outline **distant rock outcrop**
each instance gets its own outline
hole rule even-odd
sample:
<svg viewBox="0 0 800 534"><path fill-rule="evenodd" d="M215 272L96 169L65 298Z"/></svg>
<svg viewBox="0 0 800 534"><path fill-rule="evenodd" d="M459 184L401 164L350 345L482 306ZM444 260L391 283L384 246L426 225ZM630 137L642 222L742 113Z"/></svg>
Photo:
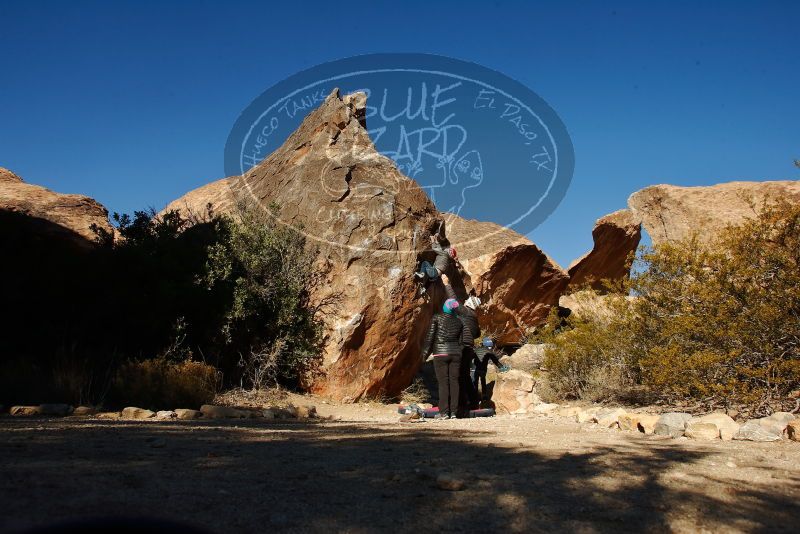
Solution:
<svg viewBox="0 0 800 534"><path fill-rule="evenodd" d="M776 181L754 182L736 181L709 186L683 187L668 185L654 185L633 193L628 200L628 206L642 222L654 245L686 238L696 232L700 242L710 242L728 225L740 223L747 218L752 218L767 198L775 198L800 200L800 181Z"/></svg>
<svg viewBox="0 0 800 534"><path fill-rule="evenodd" d="M578 289L587 286L600 291L604 290L603 280L617 281L627 278L630 272L631 264L630 255L635 252L641 237L641 223L631 210L623 209L607 215L599 219L595 224L592 234L594 244L592 250L572 263L568 270L570 276L569 289Z"/></svg>
<svg viewBox="0 0 800 534"><path fill-rule="evenodd" d="M456 247L460 261L466 273L465 285L484 301L478 313L481 325L485 332L494 334L502 345L520 343L525 331L545 320L552 306L556 305L569 280L567 273L526 237L494 223L463 219L453 215L445 215L448 240Z"/></svg>
<svg viewBox="0 0 800 534"><path fill-rule="evenodd" d="M0 168L0 212L28 217L29 225L34 225L39 221L38 227L42 236L62 238L80 246L91 246L97 235L91 230L92 225L109 232L114 231L108 220L108 211L99 203L90 197L74 194L65 194L54 192L44 187L26 183L17 175L5 168Z"/></svg>

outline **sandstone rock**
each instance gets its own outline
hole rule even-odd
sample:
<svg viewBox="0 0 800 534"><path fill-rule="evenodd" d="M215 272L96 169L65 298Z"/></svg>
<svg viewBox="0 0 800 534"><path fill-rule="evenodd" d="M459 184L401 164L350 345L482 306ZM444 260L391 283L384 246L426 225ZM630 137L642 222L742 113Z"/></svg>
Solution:
<svg viewBox="0 0 800 534"><path fill-rule="evenodd" d="M658 435L667 436L674 438L683 436L688 422L691 418L691 415L687 413L682 413L673 412L669 413L666 413L660 416L654 428L654 434Z"/></svg>
<svg viewBox="0 0 800 534"><path fill-rule="evenodd" d="M559 408L559 405L554 403L542 403L533 407L532 413L546 414L553 412Z"/></svg>
<svg viewBox="0 0 800 534"><path fill-rule="evenodd" d="M639 431L648 434L654 434L656 425L660 419L661 415L649 414L638 414L638 427Z"/></svg>
<svg viewBox="0 0 800 534"><path fill-rule="evenodd" d="M418 256L428 248L430 232L438 226L438 212L417 183L400 173L392 161L377 152L363 124L364 96L341 98L337 90L331 93L319 108L311 112L282 146L242 176L225 179L176 201L201 213L207 203L216 199L218 213L243 200L265 208L275 202L279 207L276 218L297 228L303 226L309 245L319 249L317 268L324 278L311 296L312 305L334 302L322 316L325 325L323 376L311 386L313 391L336 398L356 401L364 397L395 396L410 384L419 366L421 342L434 307L417 299L413 274ZM434 301L444 295L431 294Z"/></svg>
<svg viewBox="0 0 800 534"><path fill-rule="evenodd" d="M24 181L20 177L13 172L6 168L0 167L0 183L4 182L15 183L21 183Z"/></svg>
<svg viewBox="0 0 800 534"><path fill-rule="evenodd" d="M551 307L558 304L558 300L569 282L569 276L559 265L528 239L514 231L493 223L463 219L451 214L445 214L447 239L457 248L459 260L466 274L465 283L467 289L473 289L483 303L478 311L481 324L485 330L496 332L499 343L506 344L520 343L521 332L528 330L546 320Z"/></svg>
<svg viewBox="0 0 800 534"><path fill-rule="evenodd" d="M275 419L293 419L297 417L297 413L294 409L294 407L284 408L273 407L269 410L272 412Z"/></svg>
<svg viewBox="0 0 800 534"><path fill-rule="evenodd" d="M603 280L619 281L628 277L632 263L631 254L635 252L641 238L641 223L631 210L623 209L602 217L596 222L592 233L594 245L591 251L574 261L567 270L570 277L568 290L573 290L588 286L599 291L605 291Z"/></svg>
<svg viewBox="0 0 800 534"><path fill-rule="evenodd" d="M786 428L787 437L791 440L796 441L800 441L800 420L797 419L789 422Z"/></svg>
<svg viewBox="0 0 800 534"><path fill-rule="evenodd" d="M9 411L9 414L13 416L31 416L40 414L40 406L12 406Z"/></svg>
<svg viewBox="0 0 800 534"><path fill-rule="evenodd" d="M67 416L73 411L73 407L67 404L41 404L39 407L39 412L41 415L60 416Z"/></svg>
<svg viewBox="0 0 800 534"><path fill-rule="evenodd" d="M114 420L121 419L121 416L122 417L120 412L101 412L95 415L99 419L103 419Z"/></svg>
<svg viewBox="0 0 800 534"><path fill-rule="evenodd" d="M601 408L597 407L592 407L583 409L577 412L575 416L576 422L580 423L591 422L594 418L597 413Z"/></svg>
<svg viewBox="0 0 800 534"><path fill-rule="evenodd" d="M581 408L575 407L564 406L557 409L556 414L562 417L571 418L575 418L577 414L581 411Z"/></svg>
<svg viewBox="0 0 800 534"><path fill-rule="evenodd" d="M720 438L720 430L715 424L708 422L704 422L692 420L686 425L685 436L688 438L698 440L715 440Z"/></svg>
<svg viewBox="0 0 800 534"><path fill-rule="evenodd" d="M618 426L619 417L625 414L625 410L621 408L616 408L612 409L602 409L596 412L592 418L592 421L605 428L610 428Z"/></svg>
<svg viewBox="0 0 800 534"><path fill-rule="evenodd" d="M728 225L741 223L744 219L754 217L754 212L748 200L748 196L758 209L769 196L786 199L800 199L800 181L781 181L749 182L737 181L710 186L690 187L681 187L669 185L657 185L648 187L631 195L628 200L628 205L636 217L640 218L654 245L669 241L679 240L688 237L695 231L700 231L697 238L702 242L711 242Z"/></svg>
<svg viewBox="0 0 800 534"><path fill-rule="evenodd" d="M619 428L622 430L640 432L639 426L640 418L640 414L632 413L626 413L619 415L618 420Z"/></svg>
<svg viewBox="0 0 800 534"><path fill-rule="evenodd" d="M541 401L535 391L535 382L532 376L528 373L516 370L512 370L505 373L498 374L492 395L498 414L521 414L530 413Z"/></svg>
<svg viewBox="0 0 800 534"><path fill-rule="evenodd" d="M121 412L121 417L124 419L147 419L155 417L155 412L149 410L136 407L125 407Z"/></svg>
<svg viewBox="0 0 800 534"><path fill-rule="evenodd" d="M462 480L451 475L445 474L441 474L436 479L436 484L439 489L450 491L462 491L465 487L465 482Z"/></svg>
<svg viewBox="0 0 800 534"><path fill-rule="evenodd" d="M782 432L786 427L791 421L795 420L795 416L791 413L787 412L776 412L761 421L773 423L781 428Z"/></svg>
<svg viewBox="0 0 800 534"><path fill-rule="evenodd" d="M167 411L158 411L155 416L156 419L161 420L168 420L177 419L177 413L174 411L169 410Z"/></svg>
<svg viewBox="0 0 800 534"><path fill-rule="evenodd" d="M77 416L89 416L94 415L98 412L95 408L87 406L77 406L72 413L72 415Z"/></svg>
<svg viewBox="0 0 800 534"><path fill-rule="evenodd" d="M501 363L508 366L513 369L529 372L540 368L544 358L544 354L546 346L545 344L524 344L511 355L503 357Z"/></svg>
<svg viewBox="0 0 800 534"><path fill-rule="evenodd" d="M102 205L90 198L82 195L57 193L41 186L26 183L20 178L6 169L0 168L0 212L10 212L53 223L39 225L42 235L57 237L71 242L82 247L91 247L95 239L95 233L90 229L93 224L109 232L114 232L108 220L108 212Z"/></svg>
<svg viewBox="0 0 800 534"><path fill-rule="evenodd" d="M722 440L732 440L734 435L738 432L740 425L734 421L731 417L723 413L712 413L699 418L698 421L704 423L710 423L715 425L719 431L719 435Z"/></svg>
<svg viewBox="0 0 800 534"><path fill-rule="evenodd" d="M204 417L212 419L237 418L245 418L249 417L249 413L247 411L225 406L207 405L202 405L200 411Z"/></svg>
<svg viewBox="0 0 800 534"><path fill-rule="evenodd" d="M769 420L765 419L753 419L749 420L743 424L733 438L735 440L741 440L761 442L767 442L778 441L782 439L784 425L773 420Z"/></svg>
<svg viewBox="0 0 800 534"><path fill-rule="evenodd" d="M615 301L619 299L632 300L634 297L617 294L599 294L591 290L580 290L567 295L562 295L559 300L559 305L569 309L571 313L570 317L580 319L595 321L607 321L613 318L617 313L615 306Z"/></svg>
<svg viewBox="0 0 800 534"><path fill-rule="evenodd" d="M201 411L192 409L176 409L174 411L178 420L191 420L200 418L204 415Z"/></svg>

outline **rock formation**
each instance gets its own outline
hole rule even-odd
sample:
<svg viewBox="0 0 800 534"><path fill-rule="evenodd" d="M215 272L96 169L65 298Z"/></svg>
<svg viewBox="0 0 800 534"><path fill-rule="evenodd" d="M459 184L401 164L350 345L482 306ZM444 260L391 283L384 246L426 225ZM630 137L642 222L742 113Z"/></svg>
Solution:
<svg viewBox="0 0 800 534"><path fill-rule="evenodd" d="M355 400L365 396L393 396L409 385L419 366L421 340L441 296L435 290L430 304L414 298L415 285L412 275L418 256L428 254L428 236L444 219L443 234L458 251L464 280L452 280L461 296L472 290L484 301L480 318L484 330L498 335L500 343L518 343L525 330L543 321L567 285L569 275L527 238L495 224L461 219L451 215L440 215L417 183L399 172L393 162L376 151L363 124L364 95L340 96L335 91L313 112L279 149L241 177L225 178L192 191L166 207L191 214L204 214L209 204L215 213L234 212L237 204L246 202L264 207L277 203L279 221L302 229L312 245L320 249L319 267L325 275L325 283L313 295L313 303L332 302L325 315L324 377L312 386L315 391L338 398Z"/></svg>
<svg viewBox="0 0 800 534"><path fill-rule="evenodd" d="M656 185L645 188L631 195L628 200L628 206L642 222L654 245L673 240L682 240L696 231L701 242L709 242L728 225L741 223L745 218L751 218L767 199L774 198L800 200L800 181L779 181L751 182L737 181L710 186L682 187L667 185Z"/></svg>
<svg viewBox="0 0 800 534"><path fill-rule="evenodd" d="M595 224L592 234L594 244L592 250L572 263L568 270L570 276L569 289L572 290L587 286L600 291L605 289L603 280L619 281L625 278L630 274L631 262L630 255L635 252L641 238L641 223L631 210L623 209L600 218Z"/></svg>
<svg viewBox="0 0 800 534"><path fill-rule="evenodd" d="M90 246L96 235L91 229L92 224L111 233L112 227L108 221L108 211L100 204L90 197L74 194L63 194L54 192L44 187L26 183L18 176L5 168L0 168L0 211L10 215L28 216L28 224L36 224L43 236L62 238L80 246Z"/></svg>
<svg viewBox="0 0 800 534"><path fill-rule="evenodd" d="M453 215L446 215L445 219L448 240L457 248L460 262L466 273L465 284L483 300L479 316L483 331L496 335L500 344L518 344L526 330L542 322L547 318L551 306L556 305L569 280L568 274L533 243L522 235L493 223L462 219Z"/></svg>
<svg viewBox="0 0 800 534"><path fill-rule="evenodd" d="M170 204L167 208L203 214L209 202L215 212L230 212L240 202L262 207L278 205L277 220L305 232L309 245L319 250L318 266L325 281L312 292L313 305L324 304L322 314L325 328L324 377L313 384L313 391L345 400L398 395L411 381L421 362L420 346L433 308L415 297L416 287L413 277L418 255L426 249L431 229L438 225L436 209L419 186L399 172L392 161L376 152L363 123L365 97L359 94L342 97L335 90L276 151L241 177L226 178L196 190Z"/></svg>

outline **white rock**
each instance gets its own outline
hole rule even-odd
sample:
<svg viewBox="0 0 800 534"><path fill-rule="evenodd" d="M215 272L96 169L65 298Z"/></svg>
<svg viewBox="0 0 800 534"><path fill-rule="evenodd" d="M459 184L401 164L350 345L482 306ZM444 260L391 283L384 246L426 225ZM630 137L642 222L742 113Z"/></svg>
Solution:
<svg viewBox="0 0 800 534"><path fill-rule="evenodd" d="M202 405L200 410L204 417L213 419L236 418L246 418L250 415L246 411L224 406L208 405Z"/></svg>
<svg viewBox="0 0 800 534"><path fill-rule="evenodd" d="M174 411L169 410L171 411L158 411L156 414L156 419L163 420L167 420L176 419L178 414Z"/></svg>
<svg viewBox="0 0 800 534"><path fill-rule="evenodd" d="M688 422L691 418L691 415L687 413L672 412L668 413L662 414L655 425L654 434L675 438L683 436Z"/></svg>
<svg viewBox="0 0 800 534"><path fill-rule="evenodd" d="M778 441L782 439L783 430L786 426L771 420L766 420L764 419L753 419L748 421L743 424L733 438L735 440L741 440L761 442L767 442Z"/></svg>

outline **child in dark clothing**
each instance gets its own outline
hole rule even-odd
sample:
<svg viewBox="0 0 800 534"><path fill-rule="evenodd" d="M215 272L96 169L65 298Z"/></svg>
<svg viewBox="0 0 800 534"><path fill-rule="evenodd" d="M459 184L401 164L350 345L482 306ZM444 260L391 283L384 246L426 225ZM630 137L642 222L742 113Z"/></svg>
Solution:
<svg viewBox="0 0 800 534"><path fill-rule="evenodd" d="M487 399L486 384L486 376L488 369L488 364L490 361L498 368L499 372L505 372L508 368L502 365L494 351L494 344L491 338L485 337L482 342L482 346L476 348L473 360L475 366L473 378L473 384L474 390L480 398ZM482 387L479 389L479 382Z"/></svg>

